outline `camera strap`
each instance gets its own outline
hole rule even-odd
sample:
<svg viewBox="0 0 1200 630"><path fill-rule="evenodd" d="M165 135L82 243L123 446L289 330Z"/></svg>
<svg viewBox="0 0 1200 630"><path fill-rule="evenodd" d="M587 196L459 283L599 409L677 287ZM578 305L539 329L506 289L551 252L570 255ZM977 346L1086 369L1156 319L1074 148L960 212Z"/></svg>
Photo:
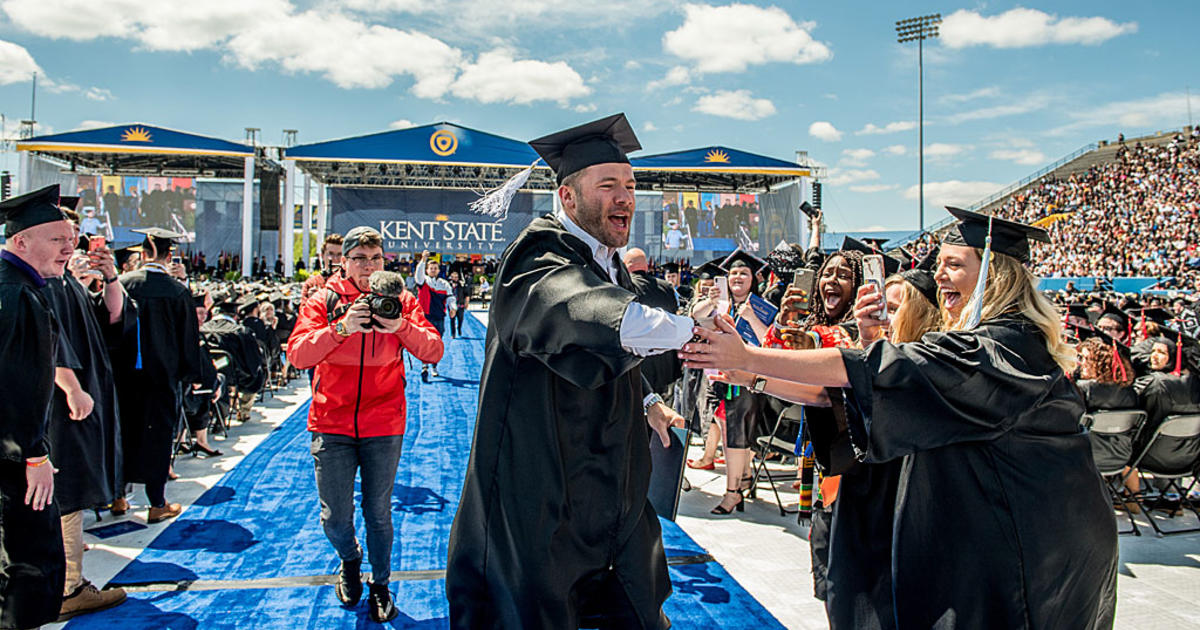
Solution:
<svg viewBox="0 0 1200 630"><path fill-rule="evenodd" d="M350 308L351 304L342 304L340 295L331 289L327 291L326 301L327 313L327 322L332 323L340 319L346 312Z"/></svg>

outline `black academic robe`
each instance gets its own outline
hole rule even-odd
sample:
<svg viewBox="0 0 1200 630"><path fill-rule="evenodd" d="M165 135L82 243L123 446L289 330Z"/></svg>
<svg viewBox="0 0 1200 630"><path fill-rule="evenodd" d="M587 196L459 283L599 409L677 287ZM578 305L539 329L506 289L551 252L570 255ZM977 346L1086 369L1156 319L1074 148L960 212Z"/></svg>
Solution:
<svg viewBox="0 0 1200 630"><path fill-rule="evenodd" d="M1168 416L1175 414L1191 414L1200 413L1200 378L1188 372L1178 376L1165 372L1157 372L1138 379L1135 385L1140 397L1141 405L1147 412L1147 419L1138 435L1135 445L1135 452L1139 452L1147 445L1157 429Z"/></svg>
<svg viewBox="0 0 1200 630"><path fill-rule="evenodd" d="M1106 492L1093 462L1089 442L1078 424L1085 408L1077 391L1047 353L1039 329L1022 317L989 320L970 332L929 333L918 343L894 344L878 341L865 350L841 350L848 377L846 421L850 439L864 461L878 464L903 458L892 530L892 564L896 625L900 628L1097 628L1111 626L1114 608L1117 552L1115 524ZM842 560L831 555L831 567Z"/></svg>
<svg viewBox="0 0 1200 630"><path fill-rule="evenodd" d="M49 454L49 445L46 430L53 389L59 326L40 289L26 272L7 260L0 259L0 366L0 382L7 384L8 390L0 398L0 628L31 628L57 619L61 604L65 566L58 507L53 502L40 511L34 511L24 502L27 489L25 459Z"/></svg>
<svg viewBox="0 0 1200 630"><path fill-rule="evenodd" d="M679 305L673 288L664 281L656 278L645 272L635 272L630 274L638 302L647 306L661 309L673 314L678 311ZM674 352L668 352L645 358L641 366L642 373L646 378L654 392L665 395L671 387L682 375L682 362Z"/></svg>
<svg viewBox="0 0 1200 630"><path fill-rule="evenodd" d="M650 475L649 432L642 410L643 390L638 358L622 349L619 332L623 314L636 295L618 258L620 286L611 282L583 241L569 234L555 218L536 218L506 250L497 272L490 314L476 428L461 501L451 531L446 583L451 628L578 628L582 620L626 612L637 618L616 621L619 627L662 628L670 626L660 607L671 592L659 523L646 495Z"/></svg>
<svg viewBox="0 0 1200 630"><path fill-rule="evenodd" d="M164 273L142 269L122 275L120 281L137 307L135 331L125 343L132 351L123 353L123 360L118 368L118 389L121 413L125 482L159 484L167 481L174 437L182 421L182 388L200 375L199 327L190 291L187 286Z"/></svg>
<svg viewBox="0 0 1200 630"><path fill-rule="evenodd" d="M123 315L117 323L109 324L110 315L101 298L92 296L74 277L49 278L43 291L62 328L64 336L59 345L70 350L73 364L58 366L71 368L85 391L93 398L93 412L82 420L71 420L64 391L55 388L48 431L52 459L59 471L56 476L55 498L61 512L67 514L83 509L99 508L110 504L122 483L122 461L120 421L116 385L109 353L109 344L120 337L126 323L132 324L132 316Z"/></svg>
<svg viewBox="0 0 1200 630"><path fill-rule="evenodd" d="M226 316L216 316L201 327L201 333L211 348L219 349L229 356L232 369L228 375L231 385L247 392L257 392L262 389L266 379L265 362L255 335L245 326Z"/></svg>

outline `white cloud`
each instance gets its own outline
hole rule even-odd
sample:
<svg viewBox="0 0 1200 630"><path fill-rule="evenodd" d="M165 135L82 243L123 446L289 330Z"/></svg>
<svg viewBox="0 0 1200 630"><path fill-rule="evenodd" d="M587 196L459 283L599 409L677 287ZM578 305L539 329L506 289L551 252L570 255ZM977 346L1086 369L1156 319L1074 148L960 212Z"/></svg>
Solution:
<svg viewBox="0 0 1200 630"><path fill-rule="evenodd" d="M991 152L990 157L993 159L1011 161L1021 165L1032 166L1040 165L1047 162L1046 156L1040 151L1028 149L1004 149Z"/></svg>
<svg viewBox="0 0 1200 630"><path fill-rule="evenodd" d="M675 66L670 69L662 79L652 81L647 84L647 88L651 90L672 86L683 85L689 83L691 77L691 73L689 69L683 66Z"/></svg>
<svg viewBox="0 0 1200 630"><path fill-rule="evenodd" d="M961 154L972 148L970 145L965 145L945 143L936 143L925 146L924 154L926 157L935 159L953 157Z"/></svg>
<svg viewBox="0 0 1200 630"><path fill-rule="evenodd" d="M730 91L722 90L714 93L702 96L698 99L692 110L712 115L751 121L768 117L776 113L776 108L769 99L754 98L749 90L742 90Z"/></svg>
<svg viewBox="0 0 1200 630"><path fill-rule="evenodd" d="M1123 34L1136 32L1138 27L1134 22L1120 24L1103 17L1059 17L1035 9L1015 8L995 16L984 16L977 12L961 9L944 18L939 30L939 37L946 46L957 49L972 46L989 46L997 48L1013 48L1039 46L1050 44L1077 44L1096 45Z"/></svg>
<svg viewBox="0 0 1200 630"><path fill-rule="evenodd" d="M828 121L818 121L813 123L809 126L808 133L812 136L827 142L833 142L840 141L842 137L842 132L838 130Z"/></svg>
<svg viewBox="0 0 1200 630"><path fill-rule="evenodd" d="M949 115L944 119L951 124L959 124L963 122L978 120L987 120L996 118L1023 114L1041 110L1047 107L1054 101L1054 97L1048 93L1035 93L1023 97L1015 102L989 106Z"/></svg>
<svg viewBox="0 0 1200 630"><path fill-rule="evenodd" d="M411 128L417 126L412 121L405 119L400 119L392 122L388 124L388 129L399 130Z"/></svg>
<svg viewBox="0 0 1200 630"><path fill-rule="evenodd" d="M866 161L876 155L874 151L864 148L857 149L846 149L842 151L842 156L841 163L848 166L857 166L861 167L866 165Z"/></svg>
<svg viewBox="0 0 1200 630"><path fill-rule="evenodd" d="M912 130L917 127L917 123L913 121L896 121L888 123L882 127L869 123L855 133L858 135L867 135L888 134Z"/></svg>
<svg viewBox="0 0 1200 630"><path fill-rule="evenodd" d="M646 120L642 126L642 130L646 132L650 132L658 130L658 128L652 121Z"/></svg>
<svg viewBox="0 0 1200 630"><path fill-rule="evenodd" d="M1097 127L1110 127L1114 132L1142 128L1162 126L1167 127L1181 126L1187 118L1188 112L1187 93L1162 93L1155 96L1125 101L1120 101L1089 108L1075 108L1066 113L1073 121L1051 131L1050 135L1057 136L1075 132L1081 129Z"/></svg>
<svg viewBox="0 0 1200 630"><path fill-rule="evenodd" d="M586 113L593 112L597 110L597 105L590 103L584 104L578 104L573 107L572 106L572 110L579 113Z"/></svg>
<svg viewBox="0 0 1200 630"><path fill-rule="evenodd" d="M118 123L108 121L96 120L83 120L74 128L77 130L82 130L95 129L116 126Z"/></svg>
<svg viewBox="0 0 1200 630"><path fill-rule="evenodd" d="M735 3L724 6L713 6L690 4L684 6L685 20L679 28L664 34L663 45L666 52L691 62L697 71L704 73L741 72L750 66L776 62L798 64L806 64L826 61L832 58L832 53L826 44L813 39L810 32L816 25L811 22L798 23L780 7L759 7L746 4Z"/></svg>
<svg viewBox="0 0 1200 630"><path fill-rule="evenodd" d="M953 94L948 94L941 97L939 101L946 103L962 103L985 98L991 98L1001 95L999 87L991 86L965 93Z"/></svg>
<svg viewBox="0 0 1200 630"><path fill-rule="evenodd" d="M11 42L0 40L0 85L6 85L31 81L33 73L37 72L40 77L45 75L26 48Z"/></svg>
<svg viewBox="0 0 1200 630"><path fill-rule="evenodd" d="M625 62L623 66L625 70L636 70L641 68L642 64L636 60L630 59Z"/></svg>
<svg viewBox="0 0 1200 630"><path fill-rule="evenodd" d="M899 144L894 145L890 145L882 149L882 151L891 155L899 156L906 154L908 150L906 146Z"/></svg>
<svg viewBox="0 0 1200 630"><path fill-rule="evenodd" d="M663 2L646 2L642 0L606 0L603 10L598 10L593 2L564 2L560 0L340 0L336 3L347 9L366 14L401 13L439 23L447 33L476 37L482 35L499 40L499 33L506 30L529 29L552 30L562 27L579 28L600 28L615 25L626 26L636 20L649 18L674 9L679 3L674 0Z"/></svg>
<svg viewBox="0 0 1200 630"><path fill-rule="evenodd" d="M864 185L850 186L849 189L854 192L865 193L874 193L888 191L897 188L897 185L887 184L872 184L870 185ZM887 228L878 228L876 232Z"/></svg>
<svg viewBox="0 0 1200 630"><path fill-rule="evenodd" d="M504 103L527 104L539 101L556 101L564 105L571 99L588 95L592 90L585 85L583 78L565 62L547 62L532 60L515 60L511 51L502 48L480 54L477 62L465 65L462 74L449 89L451 93L462 98L468 98L484 103Z"/></svg>
<svg viewBox="0 0 1200 630"><path fill-rule="evenodd" d="M1002 188L1004 184L982 181L970 181L951 180L940 182L926 182L924 186L925 205L935 207L950 205L964 207L998 191ZM905 199L916 200L919 196L919 188L916 184L905 190L904 195Z"/></svg>
<svg viewBox="0 0 1200 630"><path fill-rule="evenodd" d="M107 89L95 87L90 87L84 91L84 97L90 100L103 102L104 101L112 100L114 97L111 91Z"/></svg>
<svg viewBox="0 0 1200 630"><path fill-rule="evenodd" d="M845 169L834 167L828 170L827 175L824 182L830 185L837 186L845 185L859 182L879 179L880 175L877 171L870 169Z"/></svg>

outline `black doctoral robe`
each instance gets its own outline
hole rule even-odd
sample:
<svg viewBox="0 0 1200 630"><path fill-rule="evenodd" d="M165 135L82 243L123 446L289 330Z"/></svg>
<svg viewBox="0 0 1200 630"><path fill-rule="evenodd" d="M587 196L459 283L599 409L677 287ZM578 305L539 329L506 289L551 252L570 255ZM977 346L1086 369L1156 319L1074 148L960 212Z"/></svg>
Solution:
<svg viewBox="0 0 1200 630"><path fill-rule="evenodd" d="M47 455L49 446L46 431L48 412L53 391L59 326L37 283L21 267L0 257L0 381L10 389L0 398L0 628L28 628L55 621L61 607L65 567L59 510L53 501L39 512L26 505L26 459Z"/></svg>
<svg viewBox="0 0 1200 630"><path fill-rule="evenodd" d="M64 336L59 345L69 349L73 365L59 365L72 368L83 389L93 398L93 412L81 421L71 420L65 394L58 387L54 390L48 430L51 455L56 467L55 499L61 512L66 515L82 509L100 508L110 504L122 483L121 436L116 386L108 347L118 342L126 325L132 326L133 317L124 312L118 322L109 324L110 316L102 298L94 297L73 277L49 278L43 292L62 327Z"/></svg>
<svg viewBox="0 0 1200 630"><path fill-rule="evenodd" d="M622 349L619 330L624 313L635 297L623 266L614 258L622 286L611 283L583 241L568 233L555 218L536 218L506 250L497 272L490 315L476 429L463 493L450 536L446 585L452 628L578 628L582 620L630 609L620 604L627 598L637 619L618 620L619 627L664 628L670 625L660 607L671 592L659 522L646 496L650 474L649 430L643 414L640 359Z"/></svg>
<svg viewBox="0 0 1200 630"><path fill-rule="evenodd" d="M849 381L846 421L850 439L864 461L875 464L905 458L899 479L892 531L892 564L896 625L900 628L1098 628L1111 626L1115 604L1116 530L1107 495L1092 460L1088 439L1078 425L1084 409L1080 395L1047 353L1040 331L1027 319L1017 317L988 320L971 332L928 333L921 342L901 344L877 342L865 350L841 350ZM844 560L831 554L831 567Z"/></svg>
<svg viewBox="0 0 1200 630"><path fill-rule="evenodd" d="M164 273L142 269L122 275L120 280L130 297L136 304L136 323L133 334L123 344L122 360L118 368L118 389L120 402L125 482L156 484L165 483L169 472L173 440L182 420L182 387L193 382L201 373L198 324L191 294L187 286Z"/></svg>

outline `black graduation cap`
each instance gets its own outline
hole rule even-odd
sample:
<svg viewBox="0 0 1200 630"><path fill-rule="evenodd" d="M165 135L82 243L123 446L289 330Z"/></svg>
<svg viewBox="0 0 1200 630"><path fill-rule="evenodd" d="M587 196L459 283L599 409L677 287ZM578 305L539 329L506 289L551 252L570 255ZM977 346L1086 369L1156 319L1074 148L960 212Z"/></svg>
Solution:
<svg viewBox="0 0 1200 630"><path fill-rule="evenodd" d="M720 263L722 259L709 261L694 269L694 274L697 278L702 280L711 279L727 275L727 272L721 267Z"/></svg>
<svg viewBox="0 0 1200 630"><path fill-rule="evenodd" d="M1169 324L1175 318L1174 314L1162 308L1155 307L1144 309L1144 316L1147 321L1152 321L1164 326ZM1141 316L1141 311L1139 311L1139 319Z"/></svg>
<svg viewBox="0 0 1200 630"><path fill-rule="evenodd" d="M901 265L901 261L889 255L885 255L877 246L871 243L864 242L849 236L845 236L842 245L841 250L846 251L858 251L868 255L873 254L883 255L885 275L891 275L899 271ZM875 242L884 242L879 239L865 239Z"/></svg>
<svg viewBox="0 0 1200 630"><path fill-rule="evenodd" d="M259 305L259 300L254 294L244 296L236 302L238 314L244 315L249 313Z"/></svg>
<svg viewBox="0 0 1200 630"><path fill-rule="evenodd" d="M879 252L882 253L882 247L884 243L888 242L889 239L880 238L876 237L863 237L861 240L870 246L874 248Z"/></svg>
<svg viewBox="0 0 1200 630"><path fill-rule="evenodd" d="M126 263L133 254L140 254L142 251L142 247L138 245L118 249L113 252L118 269Z"/></svg>
<svg viewBox="0 0 1200 630"><path fill-rule="evenodd" d="M667 262L661 266L661 267L665 273L680 273L680 267L678 263L674 262Z"/></svg>
<svg viewBox="0 0 1200 630"><path fill-rule="evenodd" d="M1130 319L1127 314L1111 304L1105 303L1104 307L1094 321L1098 321L1106 317L1114 320L1124 329L1130 325Z"/></svg>
<svg viewBox="0 0 1200 630"><path fill-rule="evenodd" d="M752 275L756 275L767 263L763 260L739 248L721 262L720 266L726 273L737 267L746 267L750 269Z"/></svg>
<svg viewBox="0 0 1200 630"><path fill-rule="evenodd" d="M933 247L913 268L901 270L900 274L904 279L917 288L919 292L935 306L938 306L938 288L933 276L937 263L937 258L939 251L939 247Z"/></svg>
<svg viewBox="0 0 1200 630"><path fill-rule="evenodd" d="M1029 240L1050 243L1049 233L1044 229L957 208L946 206L947 211L958 221L945 235L942 240L943 244L962 245L983 249L986 244L990 221L992 241L991 247L992 251L1010 256L1023 263L1028 262L1030 258Z"/></svg>
<svg viewBox="0 0 1200 630"><path fill-rule="evenodd" d="M900 247L890 254L899 261L902 270L906 270L915 268L919 261L913 253L902 247Z"/></svg>
<svg viewBox="0 0 1200 630"><path fill-rule="evenodd" d="M207 293L203 291L193 292L192 295L193 305L196 307L205 307L206 303Z"/></svg>
<svg viewBox="0 0 1200 630"><path fill-rule="evenodd" d="M78 203L81 198L80 196L60 196L59 201L59 206L71 210L77 210Z"/></svg>
<svg viewBox="0 0 1200 630"><path fill-rule="evenodd" d="M59 206L59 184L55 184L0 202L0 217L5 223L5 234L10 237L28 228L51 222L68 220L68 218Z"/></svg>
<svg viewBox="0 0 1200 630"><path fill-rule="evenodd" d="M158 227L132 229L131 232L142 234L146 236L143 246L144 249L149 249L148 245L152 243L154 250L160 253L169 250L172 245L176 240L184 237L185 235Z"/></svg>
<svg viewBox="0 0 1200 630"><path fill-rule="evenodd" d="M589 166L606 163L630 163L626 154L642 148L623 112L608 117L544 136L528 142L555 173L557 183L561 184L566 177Z"/></svg>

